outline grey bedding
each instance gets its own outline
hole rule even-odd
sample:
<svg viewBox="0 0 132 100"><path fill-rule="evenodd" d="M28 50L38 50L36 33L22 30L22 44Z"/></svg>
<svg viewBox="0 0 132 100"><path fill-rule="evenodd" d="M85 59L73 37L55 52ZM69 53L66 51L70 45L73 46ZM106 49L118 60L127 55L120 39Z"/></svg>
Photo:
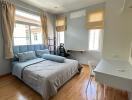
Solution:
<svg viewBox="0 0 132 100"><path fill-rule="evenodd" d="M12 72L12 74L16 76L22 80L36 91L40 94L41 94L44 100L48 100L49 98L49 97L53 96L57 93L57 89L61 87L67 81L78 72L78 61L74 60L67 59L66 58L65 63L59 63L39 58L37 59L26 62L20 63L16 62L12 65L14 65Z"/></svg>

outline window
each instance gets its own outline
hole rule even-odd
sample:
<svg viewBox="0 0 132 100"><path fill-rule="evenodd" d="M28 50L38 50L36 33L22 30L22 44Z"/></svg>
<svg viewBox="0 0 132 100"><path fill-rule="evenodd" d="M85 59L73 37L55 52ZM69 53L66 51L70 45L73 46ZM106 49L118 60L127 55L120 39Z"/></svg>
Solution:
<svg viewBox="0 0 132 100"><path fill-rule="evenodd" d="M57 46L61 45L59 44L62 43L64 44L64 31L60 32L57 32Z"/></svg>
<svg viewBox="0 0 132 100"><path fill-rule="evenodd" d="M103 37L102 39L104 24L104 13L103 9L101 10L99 10L93 11L87 14L87 26L89 30L89 47L88 45L89 48L87 49L94 51L101 51L102 47L102 41Z"/></svg>
<svg viewBox="0 0 132 100"><path fill-rule="evenodd" d="M13 38L14 42L13 40L15 46L18 45L25 45L38 44L42 44L42 36L41 25L40 18L39 16L28 13L22 11L16 10L16 21L14 29L14 35L13 33L14 40Z"/></svg>
<svg viewBox="0 0 132 100"><path fill-rule="evenodd" d="M37 41L38 39L38 34L36 33L34 33L33 37L34 35L34 41Z"/></svg>
<svg viewBox="0 0 132 100"><path fill-rule="evenodd" d="M57 16L56 19L56 29L57 35L56 33L57 41L57 46L61 45L59 44L62 43L64 44L64 32L66 29L67 24L66 23L66 17L64 16Z"/></svg>
<svg viewBox="0 0 132 100"><path fill-rule="evenodd" d="M91 29L89 32L89 50L96 51L101 51L102 45L102 40L101 42L102 38L101 39L102 35L102 29Z"/></svg>
<svg viewBox="0 0 132 100"><path fill-rule="evenodd" d="M14 45L25 45L30 44L30 40L29 31L29 26L28 25L20 24L16 23L15 26L14 31L14 35L13 33L14 37Z"/></svg>
<svg viewBox="0 0 132 100"><path fill-rule="evenodd" d="M41 27L39 26L30 26L31 36L31 44L42 44L42 36Z"/></svg>

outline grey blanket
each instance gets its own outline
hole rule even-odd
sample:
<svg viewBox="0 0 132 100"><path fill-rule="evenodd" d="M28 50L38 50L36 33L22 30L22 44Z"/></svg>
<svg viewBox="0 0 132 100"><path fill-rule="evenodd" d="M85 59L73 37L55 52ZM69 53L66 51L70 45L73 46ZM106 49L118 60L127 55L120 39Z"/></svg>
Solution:
<svg viewBox="0 0 132 100"><path fill-rule="evenodd" d="M41 94L44 100L48 100L49 98L49 97L53 96L57 93L57 89L59 88L65 83L73 76L78 72L78 62L74 60L72 60L66 59L65 63L59 63L47 60L39 62L40 63L37 63L29 65L25 68L24 67L23 76L23 81L31 87L36 91ZM13 74L19 77L20 74L21 73L22 73L22 69L21 72L20 72L20 70L19 70L19 75ZM18 69L20 68L16 68Z"/></svg>

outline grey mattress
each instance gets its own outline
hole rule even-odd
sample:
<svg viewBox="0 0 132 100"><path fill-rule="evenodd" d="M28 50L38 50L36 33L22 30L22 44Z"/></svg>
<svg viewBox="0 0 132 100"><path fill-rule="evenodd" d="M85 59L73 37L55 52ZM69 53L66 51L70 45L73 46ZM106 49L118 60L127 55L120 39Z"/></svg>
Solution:
<svg viewBox="0 0 132 100"><path fill-rule="evenodd" d="M65 83L75 75L78 71L78 61L74 60L67 59L66 58L65 63L59 63L47 60L45 60L41 58L38 58L36 59L21 63L19 62L15 62L13 63L13 67L12 74L16 76L20 79L22 80L28 85L36 91L42 96L44 100L48 100L49 98L50 97L56 95L58 89Z"/></svg>

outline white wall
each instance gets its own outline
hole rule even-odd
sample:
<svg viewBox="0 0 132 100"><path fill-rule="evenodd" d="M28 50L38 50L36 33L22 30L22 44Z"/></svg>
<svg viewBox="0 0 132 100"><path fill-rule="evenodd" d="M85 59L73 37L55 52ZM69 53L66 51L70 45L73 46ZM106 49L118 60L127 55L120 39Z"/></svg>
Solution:
<svg viewBox="0 0 132 100"><path fill-rule="evenodd" d="M103 46L103 55L105 58L125 60L128 60L130 47L130 43L132 39L132 10L128 9L128 4L126 6L126 7L122 13L121 10L121 9L123 5L123 1L125 0L107 0L106 4L105 17L105 28ZM128 3L128 0L127 1L127 3Z"/></svg>
<svg viewBox="0 0 132 100"><path fill-rule="evenodd" d="M101 54L97 52L90 52L86 51L84 52L80 53L82 52L72 52L71 54L75 59L79 61L79 63L84 64L91 64L95 65L99 62L101 58Z"/></svg>
<svg viewBox="0 0 132 100"><path fill-rule="evenodd" d="M103 50L103 56L104 58L115 59L126 60L128 61L130 53L130 44L132 40L132 8L131 10L127 7L131 5L132 5L132 1L130 0L126 0L127 2L124 10L122 13L121 9L123 6L123 4L124 0L107 0L105 6L105 26L104 31ZM82 17L81 18L69 20L69 18L68 19L68 25L70 28L68 27L67 31L66 32L66 47L71 46L72 42L74 42L75 41L71 38L75 35L77 39L78 37L78 42L76 42L76 45L83 45L81 46L85 49L87 48L88 44L88 33L84 25L85 19L86 18ZM86 52L81 54L81 53L74 52L72 55L79 60L80 64L81 63L87 64L89 60L95 60L101 58L101 54L100 54L96 52ZM95 5L90 7L89 7L85 10L88 10L95 9L99 7L99 5ZM80 23L79 25L75 25L76 23ZM69 17L68 15L69 13L65 15L67 15L67 17ZM78 27L80 25L83 27ZM79 31L76 30L81 30L81 32ZM81 43L83 44L80 44ZM85 45L85 48L84 47Z"/></svg>
<svg viewBox="0 0 132 100"><path fill-rule="evenodd" d="M101 56L101 53L97 52L89 52L88 50L88 46L89 36L88 29L86 27L86 16L82 16L77 18L71 19L70 17L70 13L72 12L69 12L64 14L67 16L67 29L65 33L65 47L68 49L77 49L81 50L79 49L87 50L83 53L77 52L72 52L72 56L74 56L74 58L75 58L80 62L78 63L87 64L92 61L92 62L96 63L100 60ZM97 9L104 8L105 3L100 3L102 4L93 5L95 6L90 6L86 8L82 9L81 10L86 10L86 12ZM76 10L79 11L80 11L80 10Z"/></svg>
<svg viewBox="0 0 132 100"><path fill-rule="evenodd" d="M70 17L70 13L68 13L67 16L67 29L65 33L65 47L68 49L79 50L83 50L81 49L86 50L88 49L88 31L85 25L86 19L86 17L84 16L78 17L80 18L75 18L71 19Z"/></svg>

